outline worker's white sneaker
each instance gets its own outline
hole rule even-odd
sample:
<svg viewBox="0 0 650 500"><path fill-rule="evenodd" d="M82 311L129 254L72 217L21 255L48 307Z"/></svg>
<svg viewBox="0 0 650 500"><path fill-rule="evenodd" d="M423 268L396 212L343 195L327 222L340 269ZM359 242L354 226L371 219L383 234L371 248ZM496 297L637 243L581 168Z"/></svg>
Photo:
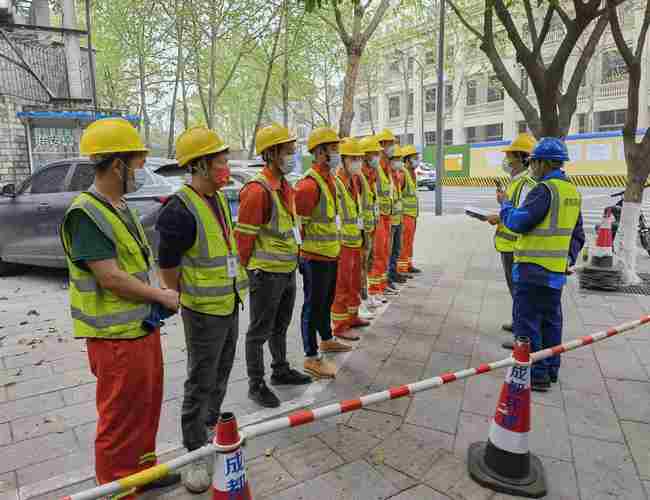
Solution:
<svg viewBox="0 0 650 500"><path fill-rule="evenodd" d="M362 303L359 308L358 315L361 319L370 320L374 319L375 318L375 314L369 310L365 303Z"/></svg>
<svg viewBox="0 0 650 500"><path fill-rule="evenodd" d="M191 464L190 465L186 474L183 480L183 483L187 490L196 494L205 492L210 488L211 482L211 476L208 470L208 461L204 460L200 460Z"/></svg>

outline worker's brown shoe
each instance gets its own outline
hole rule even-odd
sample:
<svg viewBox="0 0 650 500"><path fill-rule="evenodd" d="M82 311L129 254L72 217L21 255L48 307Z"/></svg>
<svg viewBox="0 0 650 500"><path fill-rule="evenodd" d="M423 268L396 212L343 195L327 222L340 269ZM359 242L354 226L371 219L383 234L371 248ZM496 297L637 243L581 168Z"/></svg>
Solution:
<svg viewBox="0 0 650 500"><path fill-rule="evenodd" d="M352 351L352 347L346 344L340 342L334 339L329 339L331 340L322 341L319 347L321 352L326 353L332 353Z"/></svg>
<svg viewBox="0 0 650 500"><path fill-rule="evenodd" d="M348 329L343 329L337 330L335 329L333 333L334 336L342 339L352 341L356 341L360 340L360 338L357 334L353 332ZM321 347L322 349L322 345L321 343Z"/></svg>
<svg viewBox="0 0 650 500"><path fill-rule="evenodd" d="M315 378L319 379L326 378L335 378L336 374L336 366L332 363L326 360L322 359L312 358L307 358L304 363L304 371L305 371Z"/></svg>

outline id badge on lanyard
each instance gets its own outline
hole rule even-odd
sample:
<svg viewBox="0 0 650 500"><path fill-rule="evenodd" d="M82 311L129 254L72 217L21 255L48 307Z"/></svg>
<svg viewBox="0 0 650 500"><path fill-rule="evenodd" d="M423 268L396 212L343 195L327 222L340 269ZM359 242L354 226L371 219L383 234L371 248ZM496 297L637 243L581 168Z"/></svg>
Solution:
<svg viewBox="0 0 650 500"><path fill-rule="evenodd" d="M227 274L229 278L236 278L238 273L238 261L237 257L232 255L228 255L226 259L227 269Z"/></svg>
<svg viewBox="0 0 650 500"><path fill-rule="evenodd" d="M360 229L364 229L364 223L363 216L362 218L361 216L357 218L357 228Z"/></svg>
<svg viewBox="0 0 650 500"><path fill-rule="evenodd" d="M297 226L293 226L293 230L294 238L297 244L298 245L302 245L302 239L300 227L296 225Z"/></svg>
<svg viewBox="0 0 650 500"><path fill-rule="evenodd" d="M336 226L337 230L340 231L341 231L342 226L341 219L340 215L337 214L335 218Z"/></svg>

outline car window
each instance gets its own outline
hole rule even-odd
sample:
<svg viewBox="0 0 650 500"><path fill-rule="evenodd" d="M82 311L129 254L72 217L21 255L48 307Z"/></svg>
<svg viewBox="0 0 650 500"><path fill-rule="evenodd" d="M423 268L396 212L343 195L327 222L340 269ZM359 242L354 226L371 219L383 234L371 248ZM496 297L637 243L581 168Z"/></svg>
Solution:
<svg viewBox="0 0 650 500"><path fill-rule="evenodd" d="M69 191L76 192L84 191L88 190L94 181L95 170L92 164L78 163L76 167L70 183Z"/></svg>
<svg viewBox="0 0 650 500"><path fill-rule="evenodd" d="M34 175L31 182L31 193L33 194L54 193L62 191L65 178L71 166L70 164L61 164L41 170Z"/></svg>

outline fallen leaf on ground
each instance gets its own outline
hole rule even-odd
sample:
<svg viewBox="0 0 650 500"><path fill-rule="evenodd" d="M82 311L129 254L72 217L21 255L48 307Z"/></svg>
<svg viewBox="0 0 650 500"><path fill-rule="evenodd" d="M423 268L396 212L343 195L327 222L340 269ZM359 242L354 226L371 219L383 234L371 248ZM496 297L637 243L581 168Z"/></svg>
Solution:
<svg viewBox="0 0 650 500"><path fill-rule="evenodd" d="M44 363L45 359L42 359L34 363L34 366L40 366Z"/></svg>
<svg viewBox="0 0 650 500"><path fill-rule="evenodd" d="M19 323L19 326L23 326L28 324L28 321L23 321Z"/></svg>
<svg viewBox="0 0 650 500"><path fill-rule="evenodd" d="M40 316L40 314L37 310L31 309L33 310L29 310L27 313L28 316Z"/></svg>
<svg viewBox="0 0 650 500"><path fill-rule="evenodd" d="M274 448L269 448L265 450L265 456L267 457L271 457L274 451Z"/></svg>
<svg viewBox="0 0 650 500"><path fill-rule="evenodd" d="M52 424L52 428L53 432L58 433L65 433L65 422L63 417L59 415L56 415L52 417L44 417L44 423Z"/></svg>

